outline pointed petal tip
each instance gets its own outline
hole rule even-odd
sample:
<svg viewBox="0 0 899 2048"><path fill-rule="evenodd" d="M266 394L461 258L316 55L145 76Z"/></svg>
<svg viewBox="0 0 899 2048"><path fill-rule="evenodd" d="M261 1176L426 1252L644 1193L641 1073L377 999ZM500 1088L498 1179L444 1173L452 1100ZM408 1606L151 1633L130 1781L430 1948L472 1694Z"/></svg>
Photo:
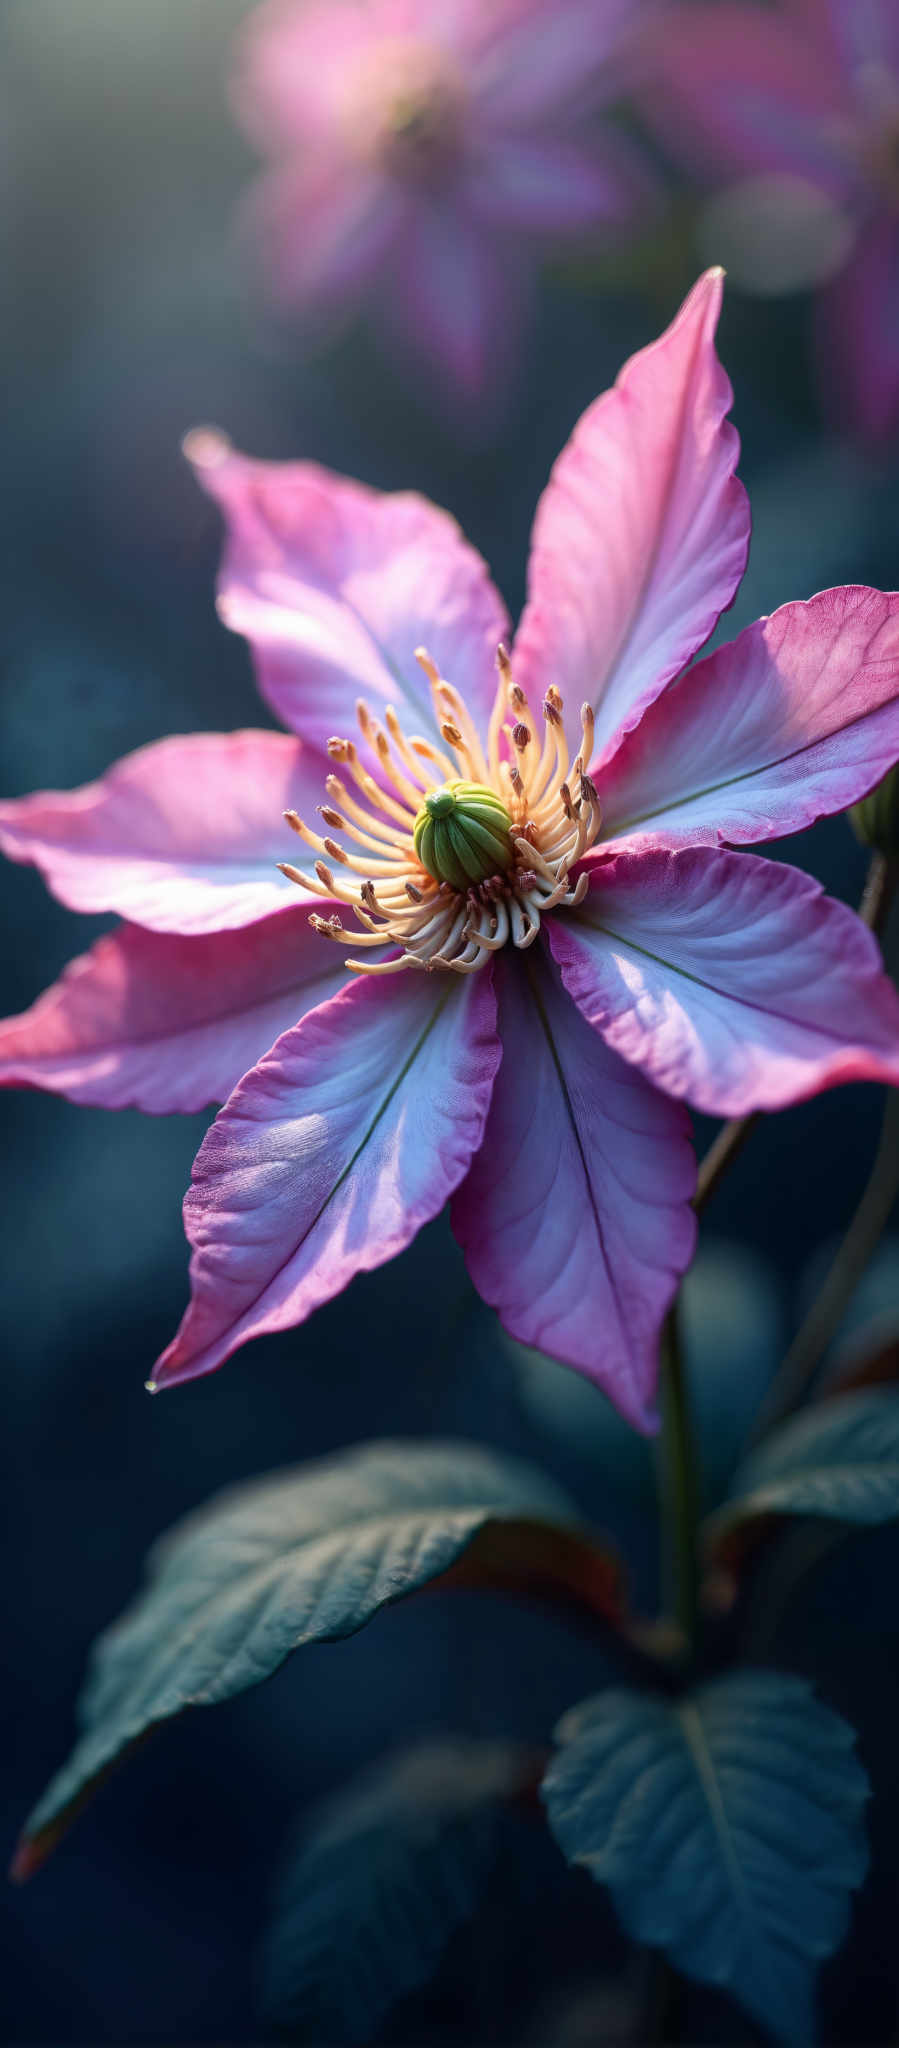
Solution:
<svg viewBox="0 0 899 2048"><path fill-rule="evenodd" d="M181 446L183 455L195 471L208 472L218 468L233 454L232 445L226 433L214 426L204 425L192 429L184 436Z"/></svg>
<svg viewBox="0 0 899 2048"><path fill-rule="evenodd" d="M676 320L688 314L688 310L702 303L707 307L711 320L711 329L714 333L721 310L726 272L722 265L711 265L700 275L682 303L680 314L675 316Z"/></svg>
<svg viewBox="0 0 899 2048"><path fill-rule="evenodd" d="M655 1438L659 1435L661 1427L661 1414L657 1401L639 1410L635 1410L629 1418L637 1432L649 1439Z"/></svg>
<svg viewBox="0 0 899 2048"><path fill-rule="evenodd" d="M32 1877L44 1861L45 1853L38 1840L23 1834L18 1841L9 1864L8 1875L12 1884L23 1885Z"/></svg>

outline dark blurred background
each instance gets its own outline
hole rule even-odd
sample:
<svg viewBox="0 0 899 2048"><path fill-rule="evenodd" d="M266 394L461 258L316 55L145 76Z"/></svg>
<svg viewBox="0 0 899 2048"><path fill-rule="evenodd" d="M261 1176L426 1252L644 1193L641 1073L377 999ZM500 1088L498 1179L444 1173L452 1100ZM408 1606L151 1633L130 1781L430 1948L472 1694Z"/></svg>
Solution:
<svg viewBox="0 0 899 2048"><path fill-rule="evenodd" d="M255 165L225 106L227 49L243 0L4 0L0 13L3 794L82 782L128 749L168 732L266 722L244 645L219 629L212 604L218 522L187 476L178 445L189 426L214 420L250 453L311 457L384 487L415 486L451 508L490 561L513 612L522 602L529 520L552 461L582 408L671 316L697 268L683 195L643 248L544 275L535 334L514 409L473 443L390 368L360 329L312 351L255 296L234 248L234 211ZM574 1376L510 1345L475 1301L444 1220L427 1229L400 1266L362 1278L303 1330L244 1349L216 1376L149 1401L142 1382L182 1311L187 1282L179 1203L205 1117L157 1120L81 1110L48 1096L3 1095L4 1449L7 1548L1 1765L6 1843L71 1741L73 1700L90 1640L132 1593L149 1540L222 1484L374 1434L463 1434L508 1446L547 1464L637 1555L637 1592L649 1604L654 1594L653 1457ZM570 1620L459 1593L394 1610L357 1639L295 1660L269 1686L160 1734L100 1795L38 1879L5 1899L4 2037L23 2043L257 2039L253 1963L271 1871L296 1813L379 1752L427 1730L516 1731L543 1741L559 1712L606 1677L605 1651ZM687 1303L707 1481L721 1484L740 1430L864 1181L880 1120L878 1090L846 1089L764 1124L712 1206ZM807 303L728 297L720 346L733 381L756 532L747 580L726 630L834 580L896 585L899 467L859 456L824 428L810 390ZM625 2040L642 1986L601 1893L567 1870L547 1838L534 1856L500 1859L484 1921L456 1939L436 1987L397 2011L384 2038L408 2042ZM889 1787L898 1686L882 1641L884 1600L896 1560L886 1539L865 1538L817 1574L806 1606L775 1647L860 1725L863 1757L883 1792ZM875 1870L856 1912L852 1942L825 1974L826 2039L896 2038L894 1815L886 1798L875 1826ZM102 927L53 904L33 871L9 869L3 893L3 1010L23 1008ZM782 850L856 901L866 859L840 819ZM899 1249L888 1239L854 1310L855 1324L898 1312ZM754 2039L729 2005L692 1993L686 2039Z"/></svg>

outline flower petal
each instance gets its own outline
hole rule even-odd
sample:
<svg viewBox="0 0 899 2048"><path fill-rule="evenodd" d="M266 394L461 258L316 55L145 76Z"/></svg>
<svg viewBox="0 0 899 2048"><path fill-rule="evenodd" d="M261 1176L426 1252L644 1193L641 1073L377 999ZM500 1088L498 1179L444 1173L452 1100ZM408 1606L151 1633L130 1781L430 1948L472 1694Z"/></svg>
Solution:
<svg viewBox="0 0 899 2048"><path fill-rule="evenodd" d="M889 92L892 82L889 74L899 72L899 17L891 0L838 0L791 0L797 17L807 23L807 32L815 39L830 39L845 75L856 91L873 100L882 92Z"/></svg>
<svg viewBox="0 0 899 2048"><path fill-rule="evenodd" d="M62 976L28 1011L0 1022L0 1086L28 1086L67 1096L72 1101L111 1108L135 1107L150 1113L190 1112L225 1100L242 1075L309 1009L328 1000L347 978L339 952L310 930L306 908L296 907L239 930L192 936L163 934L124 924L70 964Z"/></svg>
<svg viewBox="0 0 899 2048"><path fill-rule="evenodd" d="M747 854L695 846L670 853L622 854L594 870L588 895L579 913L551 921L549 938L565 984L586 1017L614 1048L668 1092L711 1114L730 1116L784 1107L841 1082L868 1079L899 1084L899 997L883 972L876 942L852 910L826 897L817 881L793 868Z"/></svg>
<svg viewBox="0 0 899 2048"><path fill-rule="evenodd" d="M252 260L262 256L266 274L279 301L288 307L302 310L305 320L328 320L349 311L384 267L403 215L403 206L379 175L356 166L315 156L298 164L292 161L260 178L251 188L241 210L240 231Z"/></svg>
<svg viewBox="0 0 899 2048"><path fill-rule="evenodd" d="M572 119L615 96L621 82L617 57L632 14L632 0L555 0L493 0L489 7L479 0L467 8L469 18L464 55L485 134L534 133L541 128L563 132Z"/></svg>
<svg viewBox="0 0 899 2048"><path fill-rule="evenodd" d="M842 73L837 51L822 19L812 35L794 8L792 18L751 4L699 3L653 11L643 41L644 105L654 125L671 147L701 174L782 170L848 183L847 121L853 110L849 81Z"/></svg>
<svg viewBox="0 0 899 2048"><path fill-rule="evenodd" d="M104 778L71 792L45 792L0 804L0 848L13 860L37 865L54 894L71 909L88 912L113 911L154 930L198 933L242 926L276 909L296 906L296 889L277 871L276 862L290 856L294 843L281 815L287 806L309 813L322 793L328 766L288 736L262 731L179 736L141 748L116 764Z"/></svg>
<svg viewBox="0 0 899 2048"><path fill-rule="evenodd" d="M495 689L494 654L507 629L507 616L481 557L471 548L450 516L412 492L383 494L311 464L252 461L233 452L220 436L200 429L185 444L202 486L220 503L229 529L219 585L219 609L226 624L251 639L261 692L284 721L321 749L331 735L356 733L355 702L362 693L377 713L389 702L420 731L435 735L428 687L414 657L421 643L486 724Z"/></svg>
<svg viewBox="0 0 899 2048"><path fill-rule="evenodd" d="M357 982L305 1017L239 1084L201 1146L185 1205L185 1226L192 1245L190 1306L154 1377L158 1386L212 1371L248 1338L298 1324L360 1271L373 1269L399 1252L439 1210L465 1173L481 1139L499 1054L492 983L487 971L463 978L414 974Z"/></svg>
<svg viewBox="0 0 899 2048"><path fill-rule="evenodd" d="M350 58L363 63L375 55L383 28L374 9L362 0L342 0L339 9L329 0L265 0L244 18L234 37L231 94L235 111L253 142L266 154L280 154L306 141L319 150L331 140L343 108Z"/></svg>
<svg viewBox="0 0 899 2048"><path fill-rule="evenodd" d="M528 136L524 138L493 135L480 162L466 176L466 197L482 221L500 230L509 229L533 234L574 235L593 227L621 224L639 208L645 208L654 194L643 158L628 137L613 131L591 137L589 145Z"/></svg>
<svg viewBox="0 0 899 2048"><path fill-rule="evenodd" d="M496 397L503 380L513 375L529 313L530 266L521 252L499 242L490 228L438 196L424 194L410 210L395 252L390 291L378 309L380 322L393 346L408 355L413 350L421 366L439 379L444 395L470 401ZM482 689L474 700L482 722L486 723L487 701Z"/></svg>
<svg viewBox="0 0 899 2048"><path fill-rule="evenodd" d="M693 1252L696 1225L690 1203L696 1178L687 1115L617 1056L583 1020L545 959L502 959L498 1014L504 1050L481 1149L453 1203L453 1222L475 1283L513 1336L558 1358L594 1379L628 1420L643 1431L656 1428L655 1397L661 1323Z"/></svg>
<svg viewBox="0 0 899 2048"><path fill-rule="evenodd" d="M841 811L869 791L899 757L899 597L856 586L825 591L806 603L787 604L702 660L649 708L604 770L600 789L604 841L659 845L758 841L801 830L822 816Z"/></svg>
<svg viewBox="0 0 899 2048"><path fill-rule="evenodd" d="M899 231L894 213L872 220L860 236L848 266L823 291L816 306L816 345L820 382L834 420L841 428L853 430L875 445L899 430Z"/></svg>
<svg viewBox="0 0 899 2048"><path fill-rule="evenodd" d="M588 409L556 464L535 519L527 602L515 646L515 679L536 702L552 682L577 705L587 699L597 712L597 749L601 754L622 724L626 730L706 640L724 609L731 603L745 567L750 536L746 495L734 474L739 445L735 429L724 419L733 394L713 348L721 296L722 274L711 270L700 280L663 338L626 363L615 386Z"/></svg>

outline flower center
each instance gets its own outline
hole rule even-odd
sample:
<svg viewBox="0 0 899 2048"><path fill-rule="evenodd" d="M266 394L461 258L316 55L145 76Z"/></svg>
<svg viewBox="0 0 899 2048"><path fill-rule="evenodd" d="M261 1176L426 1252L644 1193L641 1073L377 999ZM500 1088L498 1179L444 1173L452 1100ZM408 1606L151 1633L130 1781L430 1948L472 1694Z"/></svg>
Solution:
<svg viewBox="0 0 899 2048"><path fill-rule="evenodd" d="M385 165L399 177L421 180L442 172L452 163L458 146L459 109L456 96L450 87L438 79L425 86L398 91L389 103L383 118L381 152Z"/></svg>
<svg viewBox="0 0 899 2048"><path fill-rule="evenodd" d="M355 153L374 161L396 179L419 184L437 183L452 169L461 149L466 94L463 81L444 50L421 40L396 37L381 41L377 49L347 83L345 119L348 142Z"/></svg>
<svg viewBox="0 0 899 2048"><path fill-rule="evenodd" d="M339 912L309 919L317 932L357 949L399 948L399 958L347 960L353 972L392 973L407 967L472 972L508 941L522 949L534 942L546 911L581 903L587 887L587 874L571 879L575 865L596 839L600 824L599 798L587 771L593 748L593 713L587 704L581 709L581 749L570 765L559 692L550 687L542 704L543 735L522 690L513 681L506 649L497 650L498 688L484 745L462 698L421 648L416 656L428 680L442 747L419 735L405 735L393 706L385 707L382 727L362 701L356 706L360 732L378 771L378 781L365 766L354 741L337 737L328 742L328 756L346 772L325 779L329 804L318 807L330 833L320 837L291 810L284 815L294 831L317 855L313 874L283 862L282 871L303 889L351 909L360 929L346 928ZM353 852L330 835L343 833Z"/></svg>
<svg viewBox="0 0 899 2048"><path fill-rule="evenodd" d="M413 846L423 867L434 880L464 890L514 866L515 858L509 813L499 797L485 785L473 782L455 781L427 794L413 827Z"/></svg>

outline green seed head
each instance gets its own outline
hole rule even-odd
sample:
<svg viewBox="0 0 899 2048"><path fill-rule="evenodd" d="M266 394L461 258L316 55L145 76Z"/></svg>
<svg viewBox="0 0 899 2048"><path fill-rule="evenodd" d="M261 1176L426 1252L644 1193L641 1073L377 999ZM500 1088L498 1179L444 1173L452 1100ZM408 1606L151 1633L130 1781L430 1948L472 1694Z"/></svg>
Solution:
<svg viewBox="0 0 899 2048"><path fill-rule="evenodd" d="M856 835L863 844L893 858L899 853L899 771L894 767L868 796L851 807L848 815Z"/></svg>
<svg viewBox="0 0 899 2048"><path fill-rule="evenodd" d="M515 857L509 815L500 798L484 785L457 780L429 793L416 819L413 834L415 850L424 868L435 880L463 891L513 867Z"/></svg>

